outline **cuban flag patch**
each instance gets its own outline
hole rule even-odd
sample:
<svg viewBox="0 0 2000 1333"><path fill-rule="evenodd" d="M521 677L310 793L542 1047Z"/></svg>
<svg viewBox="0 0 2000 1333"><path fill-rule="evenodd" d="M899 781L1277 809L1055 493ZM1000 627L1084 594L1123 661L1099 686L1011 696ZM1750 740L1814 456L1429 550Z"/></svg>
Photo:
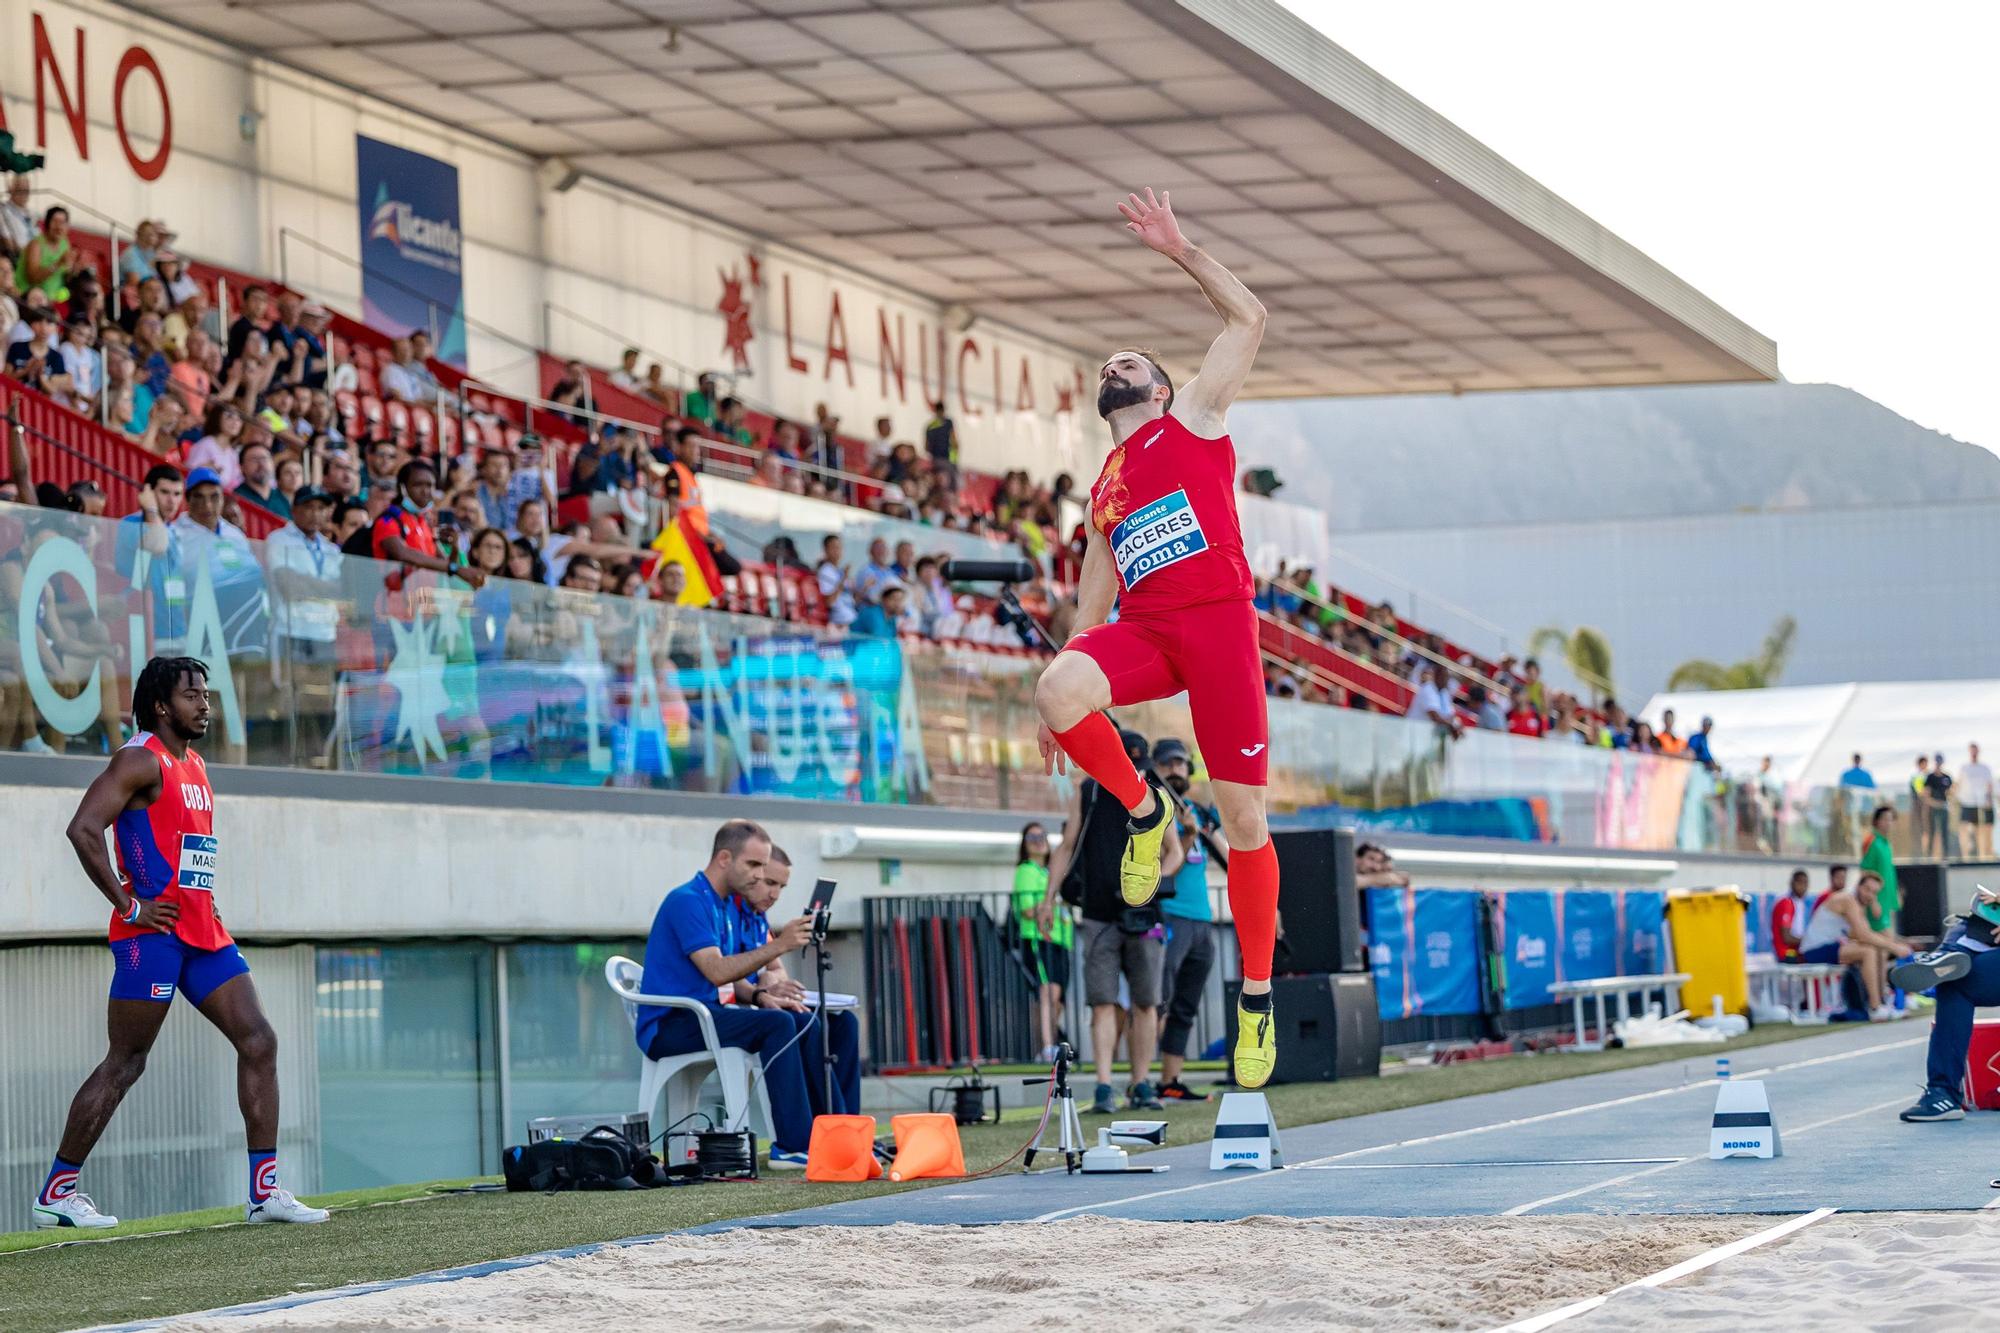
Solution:
<svg viewBox="0 0 2000 1333"><path fill-rule="evenodd" d="M150 987L150 995L153 1000L167 1001L172 999L175 987L174 983L152 983Z"/></svg>
<svg viewBox="0 0 2000 1333"><path fill-rule="evenodd" d="M1147 575L1208 550L1208 542L1184 488L1150 503L1132 512L1112 530L1111 543L1114 559L1125 589L1135 588Z"/></svg>

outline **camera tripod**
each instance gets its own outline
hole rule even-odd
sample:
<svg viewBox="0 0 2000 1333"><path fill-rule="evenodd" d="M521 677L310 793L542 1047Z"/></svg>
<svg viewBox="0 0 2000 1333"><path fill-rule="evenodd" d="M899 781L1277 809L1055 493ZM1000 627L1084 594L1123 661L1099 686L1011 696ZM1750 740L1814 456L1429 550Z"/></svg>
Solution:
<svg viewBox="0 0 2000 1333"><path fill-rule="evenodd" d="M1056 1059L1049 1076L1022 1079L1024 1087L1053 1083L1050 1117L1045 1117L1033 1143L1025 1152L1023 1170L1031 1169L1038 1152L1044 1151L1043 1140L1052 1117L1058 1122L1058 1142L1053 1151L1060 1152L1065 1160L1067 1174L1074 1174L1082 1168L1085 1141L1069 1078L1069 1071L1076 1054L1069 1044L1058 1045Z"/></svg>

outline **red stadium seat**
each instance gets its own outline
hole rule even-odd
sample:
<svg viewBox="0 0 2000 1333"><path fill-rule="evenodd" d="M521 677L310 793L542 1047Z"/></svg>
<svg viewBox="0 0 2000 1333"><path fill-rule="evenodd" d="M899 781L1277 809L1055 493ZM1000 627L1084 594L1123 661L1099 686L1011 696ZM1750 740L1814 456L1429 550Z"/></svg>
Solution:
<svg viewBox="0 0 2000 1333"><path fill-rule="evenodd" d="M434 455L437 429L435 416L431 409L420 406L412 406L409 410L410 425L412 430L411 449L427 455Z"/></svg>
<svg viewBox="0 0 2000 1333"><path fill-rule="evenodd" d="M341 389L332 396L342 434L350 439L355 438L362 420L360 397L353 390Z"/></svg>
<svg viewBox="0 0 2000 1333"><path fill-rule="evenodd" d="M412 439L411 412L409 405L399 400L390 399L383 402L387 429L400 446L409 447Z"/></svg>
<svg viewBox="0 0 2000 1333"><path fill-rule="evenodd" d="M445 457L456 457L461 450L461 442L458 417L452 412L439 412L436 418L436 438L440 454Z"/></svg>
<svg viewBox="0 0 2000 1333"><path fill-rule="evenodd" d="M364 392L359 397L361 415L364 426L364 433L371 439L383 438L384 406L381 400L370 392Z"/></svg>
<svg viewBox="0 0 2000 1333"><path fill-rule="evenodd" d="M356 370L357 386L360 392L367 395L379 396L379 384L373 368L365 368L357 365Z"/></svg>

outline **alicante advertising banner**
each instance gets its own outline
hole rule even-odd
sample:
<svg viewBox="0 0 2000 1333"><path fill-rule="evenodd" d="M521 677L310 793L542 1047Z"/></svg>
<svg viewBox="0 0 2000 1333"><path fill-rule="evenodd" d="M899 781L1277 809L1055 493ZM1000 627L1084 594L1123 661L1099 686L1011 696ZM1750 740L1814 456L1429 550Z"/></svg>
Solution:
<svg viewBox="0 0 2000 1333"><path fill-rule="evenodd" d="M466 350L458 173L455 165L357 134L357 193L363 273L364 322L395 335L424 331L433 339L433 356L463 370Z"/></svg>

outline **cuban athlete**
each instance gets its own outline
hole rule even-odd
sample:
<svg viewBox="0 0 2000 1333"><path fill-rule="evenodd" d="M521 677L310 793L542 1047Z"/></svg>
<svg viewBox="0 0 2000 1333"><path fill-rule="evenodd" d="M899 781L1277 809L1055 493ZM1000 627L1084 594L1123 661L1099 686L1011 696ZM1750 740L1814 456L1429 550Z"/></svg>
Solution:
<svg viewBox="0 0 2000 1333"><path fill-rule="evenodd" d="M31 1210L37 1228L116 1226L78 1187L79 1172L118 1106L140 1074L177 992L228 1038L238 1054L238 1092L248 1146L248 1223L323 1223L329 1212L304 1205L279 1185L276 1151L279 1116L276 1037L261 1008L246 962L216 913L214 899L220 851L213 820L214 799L203 761L190 745L207 734L211 716L206 667L196 658L152 658L134 683L133 718L138 731L87 789L66 832L86 873L113 908L108 937L114 961L107 1020L109 1052L76 1093L51 1171ZM116 870L105 850L105 831L115 828Z"/></svg>
<svg viewBox="0 0 2000 1333"><path fill-rule="evenodd" d="M1129 231L1190 274L1224 322L1195 377L1177 392L1164 368L1144 350L1120 350L1102 366L1097 407L1115 443L1090 494L1088 543L1078 590L1077 631L1043 673L1036 690L1041 750L1049 772L1073 762L1127 808L1129 841L1121 865L1121 898L1131 907L1151 902L1158 890L1167 807L1125 753L1116 728L1103 710L1186 693L1230 853L1226 885L1243 967L1233 1074L1242 1087L1259 1088L1269 1079L1276 1056L1270 978L1276 929L1279 873L1266 822L1268 735L1257 621L1234 495L1237 459L1224 420L1254 361L1265 327L1266 309L1223 265L1184 238L1169 200L1149 190L1118 205Z"/></svg>

